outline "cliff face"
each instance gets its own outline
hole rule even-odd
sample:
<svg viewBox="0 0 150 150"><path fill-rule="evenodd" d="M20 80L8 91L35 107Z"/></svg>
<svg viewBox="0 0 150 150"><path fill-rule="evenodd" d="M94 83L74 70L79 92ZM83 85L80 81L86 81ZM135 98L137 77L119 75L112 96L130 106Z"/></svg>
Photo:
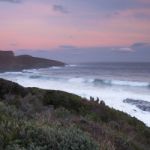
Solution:
<svg viewBox="0 0 150 150"><path fill-rule="evenodd" d="M11 51L0 51L0 57L14 57L14 53Z"/></svg>
<svg viewBox="0 0 150 150"><path fill-rule="evenodd" d="M25 69L44 68L54 66L63 66L66 65L62 62L53 60L43 59L45 58L39 58L33 57L29 55L25 55L15 56L13 52L11 51L0 51L0 72L9 71L17 71Z"/></svg>

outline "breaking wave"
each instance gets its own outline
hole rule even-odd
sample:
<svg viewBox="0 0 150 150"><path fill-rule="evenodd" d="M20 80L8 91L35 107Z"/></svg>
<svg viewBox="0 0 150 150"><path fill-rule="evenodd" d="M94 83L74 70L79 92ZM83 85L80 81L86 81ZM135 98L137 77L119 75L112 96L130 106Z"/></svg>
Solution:
<svg viewBox="0 0 150 150"><path fill-rule="evenodd" d="M105 79L91 78L75 77L70 76L70 77L65 78L58 76L51 76L47 74L47 75L44 74L40 71L36 69L31 69L33 70L24 70L21 72L7 72L0 74L0 76L7 78L7 77L11 78L12 77L23 77L31 79L39 79L55 81L57 80L60 81L64 81L70 83L86 84L94 86L120 86L133 87L150 88L150 83L148 82L133 81L121 80L111 80ZM55 69L60 69L58 68L52 68Z"/></svg>
<svg viewBox="0 0 150 150"><path fill-rule="evenodd" d="M132 81L123 80L105 79L99 78L96 76L86 76L86 73L84 76L79 74L67 74L63 75L64 71L64 70L53 68L51 68L55 70L51 71L51 69L47 68L47 70L40 69L24 70L21 72L10 72L2 73L0 74L0 78L2 78L10 80L18 83L26 87L37 87L45 89L48 89L61 90L79 95L85 97L89 98L90 96L94 97L98 97L102 100L104 100L107 105L116 109L126 112L131 115L136 117L144 122L148 125L150 126L150 117L149 112L144 112L134 106L129 104L123 103L123 100L128 98L133 99L141 99L150 102L150 97L149 93L150 87L150 83L148 82ZM132 88L127 88L129 87L134 87ZM62 74L59 73L61 72Z"/></svg>
<svg viewBox="0 0 150 150"><path fill-rule="evenodd" d="M99 79L95 79L94 82L96 84L102 84L111 86L115 85L116 86L123 86L138 87L148 87L149 88L150 87L150 83L148 82L142 82L132 81L118 80L107 80Z"/></svg>
<svg viewBox="0 0 150 150"><path fill-rule="evenodd" d="M92 79L76 78L73 78L69 79L69 82L80 83L87 83L91 84L90 83L97 86L103 86L101 85L110 86L123 86L138 87L143 87L150 88L150 83L148 82L142 82L132 81L118 80L114 80L98 79Z"/></svg>

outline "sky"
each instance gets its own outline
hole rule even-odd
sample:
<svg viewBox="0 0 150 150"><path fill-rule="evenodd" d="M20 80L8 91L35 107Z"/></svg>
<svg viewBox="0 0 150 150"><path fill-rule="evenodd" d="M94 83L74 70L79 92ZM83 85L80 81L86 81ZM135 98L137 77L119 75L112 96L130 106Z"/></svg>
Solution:
<svg viewBox="0 0 150 150"><path fill-rule="evenodd" d="M58 59L68 62L85 61L150 61L150 0L0 0L0 50L14 50L16 54L30 54L34 56Z"/></svg>

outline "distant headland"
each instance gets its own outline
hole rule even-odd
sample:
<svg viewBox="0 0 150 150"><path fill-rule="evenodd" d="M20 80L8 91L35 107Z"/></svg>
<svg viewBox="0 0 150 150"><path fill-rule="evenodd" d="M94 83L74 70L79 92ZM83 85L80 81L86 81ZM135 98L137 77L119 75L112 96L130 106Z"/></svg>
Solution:
<svg viewBox="0 0 150 150"><path fill-rule="evenodd" d="M13 52L14 51L0 51L0 72L11 71L20 71L24 69L34 69L50 67L55 66L63 66L66 64L64 63L59 61L46 59L42 58L33 57L29 55L25 55L15 56Z"/></svg>

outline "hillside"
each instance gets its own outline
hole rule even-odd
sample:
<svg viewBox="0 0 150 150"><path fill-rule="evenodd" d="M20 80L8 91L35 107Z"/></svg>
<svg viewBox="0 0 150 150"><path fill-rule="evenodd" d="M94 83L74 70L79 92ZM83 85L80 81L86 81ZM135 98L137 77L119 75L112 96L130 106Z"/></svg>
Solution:
<svg viewBox="0 0 150 150"><path fill-rule="evenodd" d="M1 79L0 80L0 150L100 150L148 150L150 146L150 128L146 127L143 123L135 118L128 115L122 112L110 108L102 101L98 103L92 99L88 101L76 95L60 91L48 90L44 90L36 88L25 88L15 83Z"/></svg>
<svg viewBox="0 0 150 150"><path fill-rule="evenodd" d="M31 69L44 68L54 66L62 66L66 65L62 62L57 61L53 60L50 60L42 58L33 57L29 55L25 55L15 56L13 52L11 51L0 51L0 72L9 71L19 71L25 69Z"/></svg>

